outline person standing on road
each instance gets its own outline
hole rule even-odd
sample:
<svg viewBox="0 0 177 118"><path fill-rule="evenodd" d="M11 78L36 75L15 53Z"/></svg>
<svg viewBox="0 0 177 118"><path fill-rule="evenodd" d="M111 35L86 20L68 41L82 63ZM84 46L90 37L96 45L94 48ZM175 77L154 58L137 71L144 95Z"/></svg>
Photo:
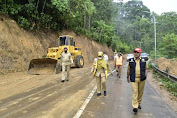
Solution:
<svg viewBox="0 0 177 118"><path fill-rule="evenodd" d="M148 72L147 69L147 64L145 60L140 58L141 52L142 52L140 48L135 48L134 51L134 58L130 58L129 60L129 64L127 70L127 82L129 83L131 80L131 84L133 92L132 103L133 110L136 114L138 110L138 108L141 109L141 105L140 105L141 103L144 90L145 82Z"/></svg>
<svg viewBox="0 0 177 118"><path fill-rule="evenodd" d="M115 58L116 58L118 54L115 52L114 53L114 60L115 62Z"/></svg>
<svg viewBox="0 0 177 118"><path fill-rule="evenodd" d="M66 78L67 81L69 81L69 75L70 67L73 62L71 54L68 52L68 48L66 47L65 46L64 51L61 55L61 59L60 63L62 66L62 78L61 82L64 82ZM65 71L67 71L67 75L65 78Z"/></svg>
<svg viewBox="0 0 177 118"><path fill-rule="evenodd" d="M106 62L107 64L109 59L109 58L107 54L105 53L107 52L102 52L104 53L103 56Z"/></svg>
<svg viewBox="0 0 177 118"><path fill-rule="evenodd" d="M107 52L102 52L104 53L103 56L105 60L105 61L107 64L108 71L109 70L111 70L109 62L108 63L109 58L107 54L105 53Z"/></svg>
<svg viewBox="0 0 177 118"><path fill-rule="evenodd" d="M121 73L123 62L123 58L120 52L118 52L118 54L115 59L115 65L117 73L117 75L120 79Z"/></svg>
<svg viewBox="0 0 177 118"><path fill-rule="evenodd" d="M110 66L106 66L109 64L105 61L103 54L103 52L98 52L98 56L96 60L94 58L94 65L93 74L96 79L97 85L97 96L100 96L101 94L101 90L104 91L104 96L108 95L107 94L106 89L106 79L108 74L107 73L107 69L113 76L112 71L110 68Z"/></svg>

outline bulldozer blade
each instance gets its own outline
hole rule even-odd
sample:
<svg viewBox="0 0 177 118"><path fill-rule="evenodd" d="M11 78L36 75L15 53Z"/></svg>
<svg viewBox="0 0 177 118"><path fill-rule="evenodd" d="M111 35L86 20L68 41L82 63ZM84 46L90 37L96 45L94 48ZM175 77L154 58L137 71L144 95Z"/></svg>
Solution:
<svg viewBox="0 0 177 118"><path fill-rule="evenodd" d="M60 66L61 65L57 64L57 60L56 59L48 58L41 58L37 59L32 59L30 62L28 69L28 73L31 74L39 75L42 74L51 74L55 73L55 74L59 73Z"/></svg>

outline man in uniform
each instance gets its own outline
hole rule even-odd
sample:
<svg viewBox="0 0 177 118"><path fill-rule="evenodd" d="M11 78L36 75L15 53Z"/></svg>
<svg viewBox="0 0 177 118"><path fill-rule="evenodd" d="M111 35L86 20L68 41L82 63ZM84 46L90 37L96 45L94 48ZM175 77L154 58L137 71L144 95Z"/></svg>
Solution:
<svg viewBox="0 0 177 118"><path fill-rule="evenodd" d="M133 96L132 101L133 110L136 114L138 110L138 108L141 109L141 104L140 106L142 99L145 84L145 80L147 76L148 72L147 69L147 65L145 59L141 59L140 54L141 56L141 52L142 52L140 48L135 48L134 51L134 58L130 58L129 61L129 63L127 71L127 82L129 83L131 80L131 84L133 92Z"/></svg>
<svg viewBox="0 0 177 118"><path fill-rule="evenodd" d="M105 96L107 95L106 90L106 83L107 73L107 69L113 76L111 69L110 70L110 66L108 66L108 64L105 60L103 54L103 52L98 52L98 56L96 60L94 60L94 68L93 72L96 79L97 85L97 96L100 96L101 94L101 87L103 92L104 90L104 96Z"/></svg>
<svg viewBox="0 0 177 118"><path fill-rule="evenodd" d="M123 59L121 53L119 51L118 54L115 58L115 65L117 73L117 75L120 79L122 67L123 63Z"/></svg>
<svg viewBox="0 0 177 118"><path fill-rule="evenodd" d="M70 67L73 62L72 57L70 53L68 53L68 50L66 46L64 49L64 51L61 55L61 59L60 63L62 66L62 78L61 82L64 82L66 78L67 81L69 81L69 75ZM67 75L65 78L65 71L67 71Z"/></svg>

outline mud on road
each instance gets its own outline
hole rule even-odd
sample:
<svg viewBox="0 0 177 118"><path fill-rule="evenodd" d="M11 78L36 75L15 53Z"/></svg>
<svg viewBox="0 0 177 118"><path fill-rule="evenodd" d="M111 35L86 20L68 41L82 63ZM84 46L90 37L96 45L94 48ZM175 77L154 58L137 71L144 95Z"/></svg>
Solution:
<svg viewBox="0 0 177 118"><path fill-rule="evenodd" d="M89 94L92 90L96 84L96 82L92 77L92 73L90 73L91 67L91 63L83 68L72 68L70 72L70 81L68 82L61 83L61 73L57 74L32 75L26 74L28 73L21 72L5 75L0 76L0 117L5 118L59 118L57 117L64 118L72 118L80 108ZM107 105L112 107L111 104L116 106L116 109L113 109L115 114L120 113L116 116L123 116L121 117L130 116L133 114L127 114L127 110L131 112L131 89L126 82L126 67L123 67L123 76L118 80L115 72L113 76L109 77L107 82L108 94L107 98L101 97L97 98L96 93L94 95L91 101L95 100L100 99L98 103L87 107L82 116L89 116L87 113L89 107L94 111L96 111L92 108L97 108L99 103L102 104L103 100L109 101L111 96L113 97L111 100L110 105ZM153 93L155 97L158 97L158 99L161 99L156 92L148 91L149 93ZM119 108L121 105L125 107L125 109L121 109L122 107ZM152 79L152 76L149 75L148 79ZM116 104L115 103L116 100L121 101ZM155 91L150 87L148 83L149 89ZM123 100L122 98L124 97L129 99ZM163 102L162 102L164 106L168 106ZM102 115L102 110L98 110ZM143 113L138 114L143 117ZM142 102L146 104L151 104L146 102ZM106 106L109 112L110 108ZM145 108L146 111L149 107ZM130 102L125 102L128 100ZM128 87L128 89L124 88Z"/></svg>
<svg viewBox="0 0 177 118"><path fill-rule="evenodd" d="M95 86L95 81L93 81L90 71L90 67L88 65L87 67L81 68L75 68L71 69L70 74L70 81L68 82L61 83L61 72L60 74L40 75L29 75L25 73L17 73L6 75L1 76L0 78L1 82L0 87L1 92L0 95L0 116L3 117L11 118L24 117L29 117L33 118L40 117L44 118L55 117L59 116L64 118L69 117L73 117L79 108L82 104L92 88Z"/></svg>

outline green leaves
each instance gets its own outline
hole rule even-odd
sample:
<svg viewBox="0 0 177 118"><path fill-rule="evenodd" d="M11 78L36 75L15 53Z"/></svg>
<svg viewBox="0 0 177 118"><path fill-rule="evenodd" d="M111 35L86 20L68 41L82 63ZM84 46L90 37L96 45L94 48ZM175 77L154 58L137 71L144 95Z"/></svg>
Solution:
<svg viewBox="0 0 177 118"><path fill-rule="evenodd" d="M177 34L176 36L173 32L172 34L168 34L164 37L163 38L163 43L162 41L161 46L162 52L160 53L167 55L168 55L169 58L176 58L177 56L176 57L177 51Z"/></svg>
<svg viewBox="0 0 177 118"><path fill-rule="evenodd" d="M130 46L129 46L125 43L123 43L120 39L120 37L115 36L114 35L113 40L112 46L113 50L117 50L119 52L123 53L131 51L130 48L131 50Z"/></svg>
<svg viewBox="0 0 177 118"><path fill-rule="evenodd" d="M151 52L153 57L154 51L154 29L153 20L149 13L143 12L144 11L151 11L145 6L144 6L142 1L137 1L133 0L126 3L113 3L113 0L42 0L0 0L0 12L7 14L19 23L19 25L25 29L30 30L41 29L51 29L55 30L70 29L75 31L79 35L83 34L92 39L104 45L113 46L113 49L116 49L122 52L127 52L136 47L141 47L143 51L147 52ZM154 14L157 20L157 56L169 56L170 58L174 58L176 53L176 49L177 21L177 12L168 12L161 15Z"/></svg>
<svg viewBox="0 0 177 118"><path fill-rule="evenodd" d="M59 12L64 12L69 11L69 0L51 0L52 5L53 5L57 8Z"/></svg>
<svg viewBox="0 0 177 118"><path fill-rule="evenodd" d="M21 16L19 16L18 19L18 24L22 27L26 29L29 29L30 23L27 19Z"/></svg>
<svg viewBox="0 0 177 118"><path fill-rule="evenodd" d="M142 1L135 1L133 0L126 3L118 3L117 6L119 10L119 14L117 14L117 18L115 18L115 22L116 34L121 37L120 38L121 41L124 42L133 48L138 47L142 48L143 51L149 53L151 57L154 57L154 24L153 17L148 13L150 11L147 7L143 5ZM177 53L176 50L176 38L175 38L177 34L177 13L175 12L166 12L168 13L164 13L160 16L154 13L153 13L156 18L157 26L156 24L157 50L157 56L167 56L170 58L175 58ZM148 11L147 12L143 12L146 11Z"/></svg>
<svg viewBox="0 0 177 118"><path fill-rule="evenodd" d="M162 77L162 76L157 73L156 72L155 77L159 80L157 81L163 82L164 85L168 90L170 92L175 96L177 97L177 88L176 90L177 86L177 83L174 82L164 77ZM160 76L160 78L157 78L157 75L159 77Z"/></svg>

